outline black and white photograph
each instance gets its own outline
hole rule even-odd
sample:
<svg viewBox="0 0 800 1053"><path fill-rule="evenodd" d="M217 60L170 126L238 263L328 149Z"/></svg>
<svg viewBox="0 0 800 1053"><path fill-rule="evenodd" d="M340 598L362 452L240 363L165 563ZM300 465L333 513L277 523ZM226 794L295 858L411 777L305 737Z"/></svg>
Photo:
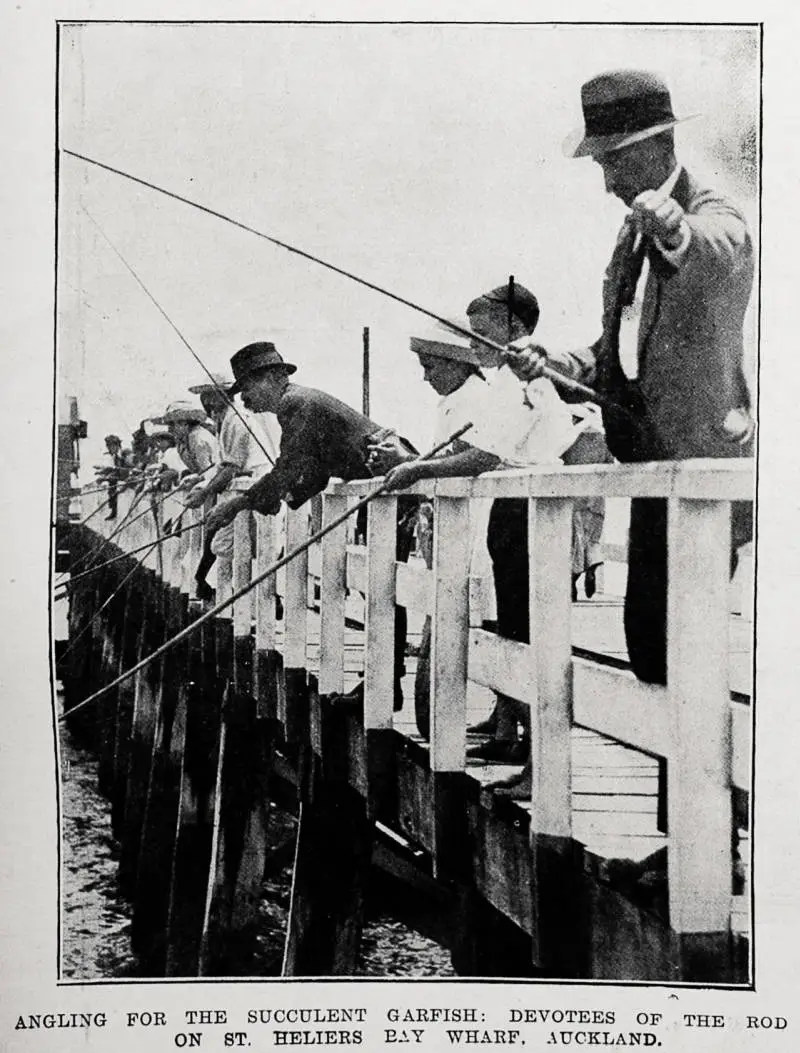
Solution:
<svg viewBox="0 0 800 1053"><path fill-rule="evenodd" d="M60 979L235 977L490 978L680 982L742 986L752 984L751 848L754 520L759 285L760 27L751 25L132 23L99 21L58 25L57 450L52 604L60 795Z"/></svg>

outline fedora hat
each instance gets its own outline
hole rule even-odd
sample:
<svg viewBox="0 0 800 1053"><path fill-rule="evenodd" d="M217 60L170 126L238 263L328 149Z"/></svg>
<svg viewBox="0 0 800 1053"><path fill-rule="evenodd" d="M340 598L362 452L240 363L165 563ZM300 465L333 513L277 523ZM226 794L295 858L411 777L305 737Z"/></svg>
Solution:
<svg viewBox="0 0 800 1053"><path fill-rule="evenodd" d="M235 353L230 360L235 381L227 393L233 395L241 391L243 385L249 376L260 370L270 368L279 369L290 375L296 372L296 366L284 361L272 342L257 342L245 346Z"/></svg>
<svg viewBox="0 0 800 1053"><path fill-rule="evenodd" d="M413 353L455 361L480 368L481 362L479 352L466 345L457 345L437 339L433 339L418 337L410 337L410 348Z"/></svg>
<svg viewBox="0 0 800 1053"><path fill-rule="evenodd" d="M208 419L202 408L187 400L180 400L169 404L163 415L152 419L152 424L161 425L184 422L189 423L207 423Z"/></svg>
<svg viewBox="0 0 800 1053"><path fill-rule="evenodd" d="M192 386L187 389L192 394L201 394L209 392L216 392L227 393L233 384L232 378L222 374L213 372L208 375L210 379Z"/></svg>
<svg viewBox="0 0 800 1053"><path fill-rule="evenodd" d="M640 70L615 70L598 75L585 83L580 91L585 127L575 131L563 142L564 153L570 157L599 156L663 132L683 121L691 119L697 114L679 118L674 115L670 93L666 82L658 74Z"/></svg>

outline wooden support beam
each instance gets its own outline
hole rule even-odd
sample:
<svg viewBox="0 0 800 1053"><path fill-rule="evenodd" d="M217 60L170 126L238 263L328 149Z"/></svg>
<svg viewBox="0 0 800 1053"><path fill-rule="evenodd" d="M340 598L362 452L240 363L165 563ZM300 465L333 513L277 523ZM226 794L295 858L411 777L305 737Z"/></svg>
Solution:
<svg viewBox="0 0 800 1053"><path fill-rule="evenodd" d="M532 781L530 835L532 859L532 947L534 963L546 976L583 977L590 975L590 941L582 846L572 840L571 811L571 734L572 710L571 601L570 593L572 502L564 499L538 500L529 502L530 613L531 733Z"/></svg>
<svg viewBox="0 0 800 1053"><path fill-rule="evenodd" d="M434 597L432 617L431 672L430 684L431 734L430 757L434 800L433 857L434 875L463 874L469 869L464 769L466 754L466 692L469 627L468 606L469 593L467 569L469 565L471 539L468 501L462 498L437 498L434 507L434 546L433 561Z"/></svg>
<svg viewBox="0 0 800 1053"><path fill-rule="evenodd" d="M368 817L364 799L346 785L324 779L320 759L310 754L311 769L302 795L290 908L282 971L284 977L301 976L353 975L357 961L363 923L366 886L372 856L373 824Z"/></svg>
<svg viewBox="0 0 800 1053"><path fill-rule="evenodd" d="M703 974L709 963L709 942L718 946L711 970L718 981L728 973L731 894L731 725L728 676L729 618L728 607L730 508L725 502L671 499L668 508L668 627L667 688L672 713L674 746L668 772L668 807L670 840L668 853L670 926L685 939L687 980L707 979L709 975L696 975L691 946L696 937Z"/></svg>

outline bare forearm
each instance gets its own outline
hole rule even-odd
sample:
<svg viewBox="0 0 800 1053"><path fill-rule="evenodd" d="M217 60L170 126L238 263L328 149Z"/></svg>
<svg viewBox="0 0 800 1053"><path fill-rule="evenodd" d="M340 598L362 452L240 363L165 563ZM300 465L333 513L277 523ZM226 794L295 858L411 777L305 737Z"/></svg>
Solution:
<svg viewBox="0 0 800 1053"><path fill-rule="evenodd" d="M420 473L419 478L472 476L494 469L500 462L499 457L475 447L471 447L463 451L424 461L416 462Z"/></svg>

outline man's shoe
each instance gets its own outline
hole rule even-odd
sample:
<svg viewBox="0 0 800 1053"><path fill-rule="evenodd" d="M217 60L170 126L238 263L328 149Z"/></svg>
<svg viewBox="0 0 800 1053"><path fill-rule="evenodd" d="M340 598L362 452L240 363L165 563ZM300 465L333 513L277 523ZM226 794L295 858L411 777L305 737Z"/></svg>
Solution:
<svg viewBox="0 0 800 1053"><path fill-rule="evenodd" d="M505 797L515 800L530 800L532 793L532 766L529 760L525 765L522 771L504 779L487 784L484 788Z"/></svg>
<svg viewBox="0 0 800 1053"><path fill-rule="evenodd" d="M487 736L495 734L497 726L497 712L495 707L491 714L484 720L474 725L467 727L467 734L472 735L483 735Z"/></svg>
<svg viewBox="0 0 800 1053"><path fill-rule="evenodd" d="M204 580L196 580L196 598L208 602L213 601L215 597L215 590Z"/></svg>
<svg viewBox="0 0 800 1053"><path fill-rule="evenodd" d="M468 749L466 754L468 758L483 760L489 762L508 764L525 764L529 751L529 743L523 740L504 740L492 739L485 743Z"/></svg>
<svg viewBox="0 0 800 1053"><path fill-rule="evenodd" d="M363 713L364 699L364 683L362 679L352 690L346 693L335 693L330 695L328 699L328 704L335 709L344 712Z"/></svg>

